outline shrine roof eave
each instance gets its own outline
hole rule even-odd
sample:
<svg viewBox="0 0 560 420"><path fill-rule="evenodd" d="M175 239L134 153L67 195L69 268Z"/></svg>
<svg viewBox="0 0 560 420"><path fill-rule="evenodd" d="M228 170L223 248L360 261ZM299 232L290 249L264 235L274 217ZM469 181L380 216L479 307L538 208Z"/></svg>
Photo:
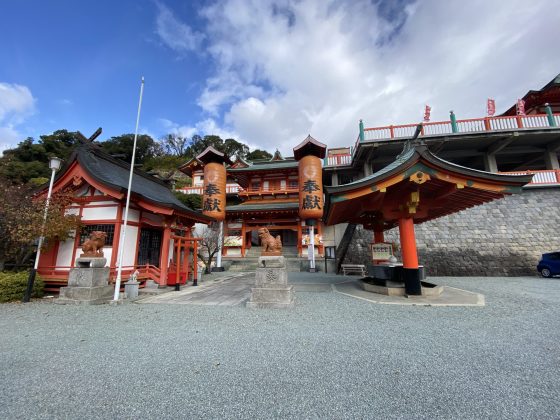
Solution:
<svg viewBox="0 0 560 420"><path fill-rule="evenodd" d="M205 150L195 157L200 161L206 164L212 162L221 163L232 164L232 162L227 155L217 150L211 146L208 146Z"/></svg>
<svg viewBox="0 0 560 420"><path fill-rule="evenodd" d="M193 171L198 170L203 168L204 163L195 157L179 167L178 170L183 173L191 177L192 177Z"/></svg>
<svg viewBox="0 0 560 420"><path fill-rule="evenodd" d="M59 172L55 180L55 185L64 179L68 172L78 165L82 174L97 188L103 192L118 199L124 197L127 191L130 169L130 165L114 158L101 150L97 145L87 144L79 146L65 163ZM134 168L131 192L131 197L140 205L155 212L170 215L177 215L189 218L202 223L211 223L214 219L189 208L181 203L174 195L165 183L142 171Z"/></svg>
<svg viewBox="0 0 560 420"><path fill-rule="evenodd" d="M526 109L534 106L534 102L535 98L544 97L551 93L555 96L547 100L549 101L556 98L560 95L560 73L557 76L539 90L531 90L526 93L522 98L526 103ZM511 116L517 114L517 104L514 104L500 116Z"/></svg>
<svg viewBox="0 0 560 420"><path fill-rule="evenodd" d="M371 175L350 183L337 186L324 186L327 195L335 195L338 193L347 192L381 182L386 179L405 171L412 166L422 160L434 167L449 172L458 174L470 179L476 179L507 184L520 187L530 182L532 175L514 175L494 173L468 168L445 160L433 155L425 145L420 145L401 153L394 162Z"/></svg>
<svg viewBox="0 0 560 420"><path fill-rule="evenodd" d="M408 216L414 218L416 223L420 223L453 213L500 198L505 195L521 191L522 186L530 182L532 175L508 175L491 173L470 169L446 161L435 156L424 145L416 145L401 153L393 163L372 175L352 183L334 187L326 187L325 220L328 225L340 223L377 223L387 228L394 227L398 219L402 217L402 210L396 211L399 205L406 207L408 194L415 190L420 193L420 212ZM416 182L416 176L422 176L421 182Z"/></svg>
<svg viewBox="0 0 560 420"><path fill-rule="evenodd" d="M326 156L326 152L327 146L312 137L309 134L302 142L293 148L294 158L299 161L303 157L307 155L313 155L318 157L322 159Z"/></svg>

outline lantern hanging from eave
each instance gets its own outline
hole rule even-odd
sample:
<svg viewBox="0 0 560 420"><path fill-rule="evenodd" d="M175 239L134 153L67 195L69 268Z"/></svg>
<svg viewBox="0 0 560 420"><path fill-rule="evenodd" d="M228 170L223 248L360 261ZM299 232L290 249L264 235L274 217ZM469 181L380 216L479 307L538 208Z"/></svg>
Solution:
<svg viewBox="0 0 560 420"><path fill-rule="evenodd" d="M204 185L202 205L203 213L219 221L225 220L226 190L226 169L223 164L213 162L205 165L204 168Z"/></svg>
<svg viewBox="0 0 560 420"><path fill-rule="evenodd" d="M321 159L311 154L300 159L298 166L299 174L299 215L303 220L314 219L320 219L323 215L324 201L323 197L322 170Z"/></svg>
<svg viewBox="0 0 560 420"><path fill-rule="evenodd" d="M324 204L322 178L322 168L321 159L325 157L326 147L327 146L308 136L303 142L294 148L294 157L298 162L299 184L299 215L301 219L308 221L320 219L323 216Z"/></svg>
<svg viewBox="0 0 560 420"><path fill-rule="evenodd" d="M223 221L225 218L226 196L226 182L227 178L226 169L224 163L231 163L227 157L222 153L209 146L204 152L197 156L197 159L204 163L204 178L203 187L202 210L203 214L211 217L218 221Z"/></svg>

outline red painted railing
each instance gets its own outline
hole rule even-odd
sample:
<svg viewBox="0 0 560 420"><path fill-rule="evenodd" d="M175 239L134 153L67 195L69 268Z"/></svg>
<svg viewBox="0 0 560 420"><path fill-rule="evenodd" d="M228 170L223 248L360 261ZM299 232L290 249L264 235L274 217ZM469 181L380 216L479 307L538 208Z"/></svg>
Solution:
<svg viewBox="0 0 560 420"><path fill-rule="evenodd" d="M195 186L193 187L187 187L177 188L176 191L178 191L182 192L186 194L197 194L202 195L203 193L203 186ZM226 194L232 194L237 193L242 189L239 185L235 184L228 184L230 185L226 185Z"/></svg>
<svg viewBox="0 0 560 420"><path fill-rule="evenodd" d="M423 123L423 127L420 136L434 136L452 134L458 134L491 131L514 130L532 128L548 128L550 125L546 114L535 114L537 115L515 116L503 116L456 120L456 129L454 132L451 121L427 122ZM383 126L381 127L365 128L363 141L370 141L385 140L403 138L411 138L414 134L418 123L411 124ZM560 114L553 114L553 118L557 127L560 127ZM360 137L359 135L354 146L353 156L360 143Z"/></svg>
<svg viewBox="0 0 560 420"><path fill-rule="evenodd" d="M270 194L281 194L298 193L299 191L298 187L283 187L285 188L277 187L266 187L260 186L262 187L256 188L251 187L247 189L240 189L238 193L240 195L249 195Z"/></svg>
<svg viewBox="0 0 560 420"><path fill-rule="evenodd" d="M326 166L346 166L351 165L352 156L349 154L339 154L341 155L336 155L328 156L326 160Z"/></svg>
<svg viewBox="0 0 560 420"><path fill-rule="evenodd" d="M137 279L140 280L153 280L159 283L161 272L159 268L153 265L145 264L147 265L123 266L122 277L127 279L129 277L133 274L135 270L139 271ZM75 267L65 266L44 266L39 268L38 272L47 284L52 281L56 282L58 284L63 281L67 281L69 270ZM109 277L111 282L116 279L117 271L117 267L110 267Z"/></svg>
<svg viewBox="0 0 560 420"><path fill-rule="evenodd" d="M527 185L553 185L557 184L560 185L560 170L527 170L523 171L505 172L500 172L500 173L512 175L519 175L532 174L534 175L531 182Z"/></svg>

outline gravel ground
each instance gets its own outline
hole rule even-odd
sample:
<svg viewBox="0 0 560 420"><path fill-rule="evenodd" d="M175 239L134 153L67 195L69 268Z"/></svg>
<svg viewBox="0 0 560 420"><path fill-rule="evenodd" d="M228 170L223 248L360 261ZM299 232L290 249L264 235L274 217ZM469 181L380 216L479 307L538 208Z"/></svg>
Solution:
<svg viewBox="0 0 560 420"><path fill-rule="evenodd" d="M0 418L159 418L475 418L560 418L560 279L514 278L431 278L435 282L485 294L486 307L434 307L379 305L335 293L298 293L295 310L249 310L244 307L174 305L60 306L42 302L0 305Z"/></svg>

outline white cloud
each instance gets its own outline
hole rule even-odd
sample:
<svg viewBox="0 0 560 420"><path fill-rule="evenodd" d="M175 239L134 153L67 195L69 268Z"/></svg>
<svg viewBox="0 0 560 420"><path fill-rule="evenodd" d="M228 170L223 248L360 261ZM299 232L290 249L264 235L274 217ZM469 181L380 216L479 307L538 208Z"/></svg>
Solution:
<svg viewBox="0 0 560 420"><path fill-rule="evenodd" d="M239 139L239 134L223 128L213 119L209 118L199 121L194 126L182 125L165 118L160 118L159 122L163 130L167 134L175 134L186 138L190 138L196 134L203 136L208 135L215 135L219 136L223 139L232 138Z"/></svg>
<svg viewBox="0 0 560 420"><path fill-rule="evenodd" d="M15 146L18 142L22 140L21 135L17 132L17 127L25 121L25 119L33 113L35 109L35 99L28 87L21 85L0 82L0 153L7 149Z"/></svg>
<svg viewBox="0 0 560 420"><path fill-rule="evenodd" d="M223 130L236 134L239 139L272 151L278 146L285 155L309 133L330 146L347 145L355 142L359 118L363 118L367 127L416 122L422 119L424 103L432 105L432 120L446 120L452 108L459 118L483 116L487 97L495 97L499 113L530 89L538 89L559 73L560 55L550 53L555 40L560 37L560 10L553 0L510 0L506 6L498 0L475 0L467 2L446 2L427 0L398 7L394 3L350 2L313 0L268 2L257 0L221 0L202 10L201 15L205 20L205 47L213 63L214 72L208 79L197 104L213 118L207 121L223 123ZM399 19L389 19L378 9L384 4L394 8Z"/></svg>
<svg viewBox="0 0 560 420"><path fill-rule="evenodd" d="M205 36L202 33L195 31L188 25L178 20L173 14L170 9L161 3L157 2L158 12L156 19L156 32L162 42L170 48L179 53L184 53L197 50Z"/></svg>

